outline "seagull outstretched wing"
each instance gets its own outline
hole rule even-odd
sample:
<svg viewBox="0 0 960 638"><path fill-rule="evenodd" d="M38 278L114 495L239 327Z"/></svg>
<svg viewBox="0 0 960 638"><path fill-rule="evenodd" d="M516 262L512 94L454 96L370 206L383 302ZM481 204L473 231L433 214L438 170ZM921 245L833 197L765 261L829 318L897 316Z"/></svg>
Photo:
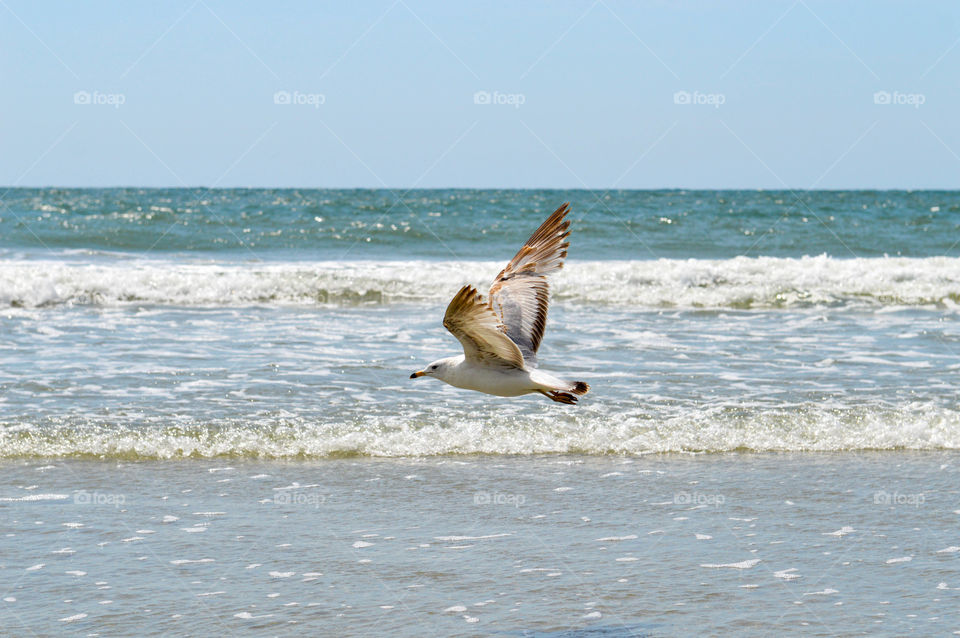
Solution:
<svg viewBox="0 0 960 638"><path fill-rule="evenodd" d="M498 315L508 337L519 349L527 365L536 366L536 354L545 331L549 298L547 276L561 269L567 253L570 221L564 219L570 208L568 203L564 203L535 231L509 263L498 275L489 291L489 305Z"/></svg>
<svg viewBox="0 0 960 638"><path fill-rule="evenodd" d="M507 335L503 324L497 315L472 286L464 286L451 301L444 316L443 324L462 344L466 359L487 365L511 368L524 368L524 358L519 348Z"/></svg>

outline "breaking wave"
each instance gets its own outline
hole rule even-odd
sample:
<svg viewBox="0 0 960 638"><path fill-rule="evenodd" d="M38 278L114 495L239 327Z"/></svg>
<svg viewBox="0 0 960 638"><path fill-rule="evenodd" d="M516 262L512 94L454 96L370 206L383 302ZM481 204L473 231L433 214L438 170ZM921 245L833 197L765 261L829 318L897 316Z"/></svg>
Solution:
<svg viewBox="0 0 960 638"><path fill-rule="evenodd" d="M323 422L291 416L211 423L191 422L170 423L169 418L138 424L111 423L87 416L0 423L0 458L71 457L111 459L238 458L293 459L357 456L388 457L469 454L519 455L576 453L600 455L609 454L688 453L883 450L929 450L960 449L960 412L950 408L919 403L896 406L828 407L810 404L791 409L729 406L692 410L668 417L641 413L610 415L601 407L558 418L551 412L496 417L482 412L452 415L374 415L347 422Z"/></svg>
<svg viewBox="0 0 960 638"><path fill-rule="evenodd" d="M64 305L97 305L154 304L179 306L290 305L421 302L444 303L462 283L485 284L502 268L501 262L408 261L235 263L186 263L173 261L121 260L89 264L49 260L7 260L0 263L0 307L42 307ZM554 298L576 302L658 308L781 308L854 305L871 306L933 306L954 309L960 301L960 257L899 258L895 257L844 259L819 256L798 258L744 257L723 260L571 261L554 281Z"/></svg>

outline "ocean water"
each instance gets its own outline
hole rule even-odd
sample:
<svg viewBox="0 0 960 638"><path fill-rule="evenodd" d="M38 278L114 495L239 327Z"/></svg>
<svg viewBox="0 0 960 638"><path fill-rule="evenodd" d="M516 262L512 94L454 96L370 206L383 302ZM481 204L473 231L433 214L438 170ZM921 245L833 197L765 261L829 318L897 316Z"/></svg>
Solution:
<svg viewBox="0 0 960 638"><path fill-rule="evenodd" d="M0 603L3 625L40 634L231 634L652 636L700 633L866 635L960 632L957 454L960 440L960 192L614 191L382 190L10 189L0 199L0 567L7 590ZM592 386L578 407L556 405L537 395L502 401L408 375L460 346L440 325L445 303L462 284L486 285L544 217L569 200L573 224L568 265L555 281L540 367Z"/></svg>

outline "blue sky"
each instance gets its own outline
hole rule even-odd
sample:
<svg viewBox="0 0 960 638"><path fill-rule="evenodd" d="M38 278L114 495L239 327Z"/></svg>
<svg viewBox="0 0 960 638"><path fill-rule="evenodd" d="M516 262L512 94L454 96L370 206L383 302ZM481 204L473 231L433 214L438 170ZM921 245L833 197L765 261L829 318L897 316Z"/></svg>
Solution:
<svg viewBox="0 0 960 638"><path fill-rule="evenodd" d="M697 188L957 188L960 171L960 4L954 2L816 1L712 2L420 2L414 1L248 3L193 0L182 2L39 2L0 0L0 184L30 186L145 186Z"/></svg>

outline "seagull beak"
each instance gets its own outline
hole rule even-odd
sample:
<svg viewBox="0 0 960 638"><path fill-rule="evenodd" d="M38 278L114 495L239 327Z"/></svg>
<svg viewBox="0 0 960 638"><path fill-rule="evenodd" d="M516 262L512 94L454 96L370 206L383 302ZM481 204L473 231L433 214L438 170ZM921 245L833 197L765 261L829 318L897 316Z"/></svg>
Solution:
<svg viewBox="0 0 960 638"><path fill-rule="evenodd" d="M412 373L410 376L411 379L419 378L420 377L425 376L426 373L423 371L419 371Z"/></svg>

